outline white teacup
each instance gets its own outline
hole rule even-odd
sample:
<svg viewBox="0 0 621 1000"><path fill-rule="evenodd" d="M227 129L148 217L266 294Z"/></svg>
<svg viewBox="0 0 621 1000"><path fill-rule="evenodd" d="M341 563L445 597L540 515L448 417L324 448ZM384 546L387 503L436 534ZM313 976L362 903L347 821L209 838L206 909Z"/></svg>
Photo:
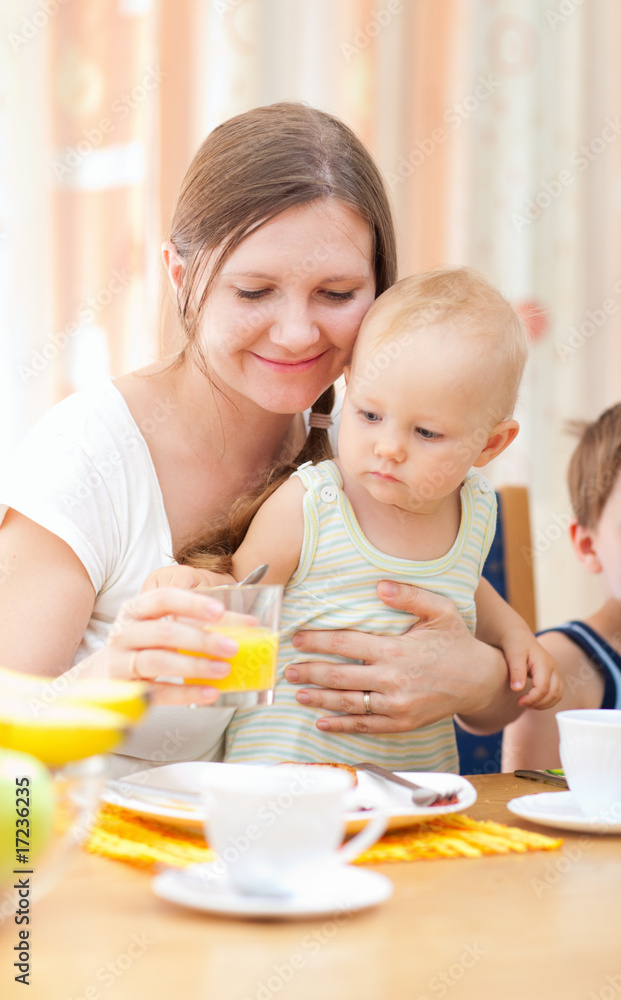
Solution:
<svg viewBox="0 0 621 1000"><path fill-rule="evenodd" d="M583 813L587 816L613 821L621 821L621 710L594 709L560 711L556 716L560 735L560 754L564 772L570 789Z"/></svg>
<svg viewBox="0 0 621 1000"><path fill-rule="evenodd" d="M235 888L247 894L279 896L293 893L317 873L326 871L326 867L352 861L374 843L385 830L387 819L384 814L370 810L368 825L340 848L345 829L345 798L352 785L351 774L335 768L289 764L272 766L232 765L206 777L204 784L207 811L206 832L209 843L219 855L220 861L209 867L209 878L226 875Z"/></svg>

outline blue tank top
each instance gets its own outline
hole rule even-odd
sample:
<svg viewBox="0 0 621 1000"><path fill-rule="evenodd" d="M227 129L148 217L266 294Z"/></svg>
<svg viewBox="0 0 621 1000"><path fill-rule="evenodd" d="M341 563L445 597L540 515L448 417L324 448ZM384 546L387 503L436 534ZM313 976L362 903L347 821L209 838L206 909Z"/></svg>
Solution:
<svg viewBox="0 0 621 1000"><path fill-rule="evenodd" d="M589 626L583 622L577 621L571 621L562 625L540 631L538 635L548 632L559 632L565 635L587 654L592 663L602 674L604 681L604 694L600 708L607 709L621 709L621 655L617 652L596 632Z"/></svg>

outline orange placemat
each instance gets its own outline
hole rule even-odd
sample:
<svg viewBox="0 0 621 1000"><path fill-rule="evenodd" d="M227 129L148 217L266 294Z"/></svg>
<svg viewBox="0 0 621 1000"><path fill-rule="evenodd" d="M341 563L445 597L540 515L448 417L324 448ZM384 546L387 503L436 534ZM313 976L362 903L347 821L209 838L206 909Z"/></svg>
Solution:
<svg viewBox="0 0 621 1000"><path fill-rule="evenodd" d="M474 857L541 850L557 850L563 840L493 822L475 820L460 814L454 814L412 827L390 832L357 860L356 864L366 864L462 857ZM106 804L101 809L85 846L88 851L144 868L160 865L179 867L216 860L216 854L207 846L202 834L182 831L170 825L143 818L129 810Z"/></svg>

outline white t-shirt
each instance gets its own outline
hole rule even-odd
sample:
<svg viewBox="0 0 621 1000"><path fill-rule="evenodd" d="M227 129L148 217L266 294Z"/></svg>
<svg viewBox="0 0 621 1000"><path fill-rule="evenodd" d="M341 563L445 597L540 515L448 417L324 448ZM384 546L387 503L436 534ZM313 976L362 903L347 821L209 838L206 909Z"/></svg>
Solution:
<svg viewBox="0 0 621 1000"><path fill-rule="evenodd" d="M63 539L80 558L97 593L93 613L74 661L78 662L102 647L122 603L138 594L149 572L173 561L171 535L160 488L147 444L122 395L109 380L101 388L75 393L51 409L25 436L8 468L0 472L0 525L9 506ZM222 759L224 731L235 710L206 707L192 712L183 707L155 707L124 744L121 753L131 760L114 755L110 762L113 776L138 770L145 766L184 760ZM166 403L150 418L157 422L165 417ZM329 433L335 448L339 419ZM335 409L340 413L340 399Z"/></svg>
<svg viewBox="0 0 621 1000"><path fill-rule="evenodd" d="M148 446L123 397L111 381L98 389L75 393L51 409L23 439L8 469L3 471L0 489L0 524L10 506L61 538L74 550L86 569L96 594L93 614L75 657L75 663L101 648L122 603L136 596L150 571L173 562L171 535L160 488ZM146 763L168 763L178 760L217 759L222 753L222 736L234 709L205 708L192 712L182 707L156 707L123 745L123 754L142 759L122 768L117 760L116 773L140 768Z"/></svg>

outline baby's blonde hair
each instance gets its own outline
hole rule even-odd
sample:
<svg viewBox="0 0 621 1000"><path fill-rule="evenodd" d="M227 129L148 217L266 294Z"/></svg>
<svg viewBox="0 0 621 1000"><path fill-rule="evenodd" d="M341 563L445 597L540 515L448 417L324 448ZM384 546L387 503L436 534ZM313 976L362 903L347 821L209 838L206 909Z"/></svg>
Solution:
<svg viewBox="0 0 621 1000"><path fill-rule="evenodd" d="M480 273L469 267L451 267L426 271L402 279L378 297L366 314L356 348L366 340L364 333L372 321L377 330L376 339L381 345L403 334L440 324L448 324L460 335L480 338L489 342L497 354L499 374L497 393L500 419L511 416L515 407L520 384L528 354L527 335L519 315L503 295ZM380 323L380 315L384 311L388 312L386 324Z"/></svg>

